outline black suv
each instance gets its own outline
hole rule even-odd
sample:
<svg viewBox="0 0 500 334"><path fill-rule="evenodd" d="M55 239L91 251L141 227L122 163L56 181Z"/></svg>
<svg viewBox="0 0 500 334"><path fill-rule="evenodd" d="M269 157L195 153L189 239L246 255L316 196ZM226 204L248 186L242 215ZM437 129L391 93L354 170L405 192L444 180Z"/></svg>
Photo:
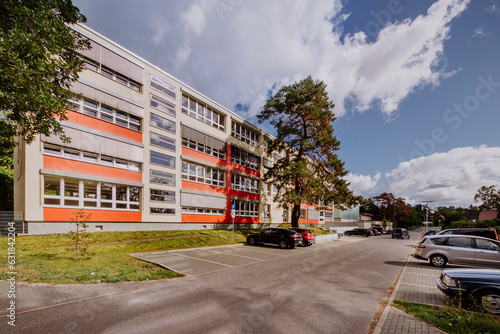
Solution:
<svg viewBox="0 0 500 334"><path fill-rule="evenodd" d="M392 234L392 238L405 239L409 239L410 237L410 235L407 229L403 228L394 228Z"/></svg>
<svg viewBox="0 0 500 334"><path fill-rule="evenodd" d="M495 229L485 228L459 228L455 229L446 229L436 234L441 235L448 235L452 234L469 235L479 236L488 238L499 241L498 240L498 235L496 230Z"/></svg>
<svg viewBox="0 0 500 334"><path fill-rule="evenodd" d="M354 229L349 231L345 231L344 233L346 236L357 235L361 235L364 237L368 237L372 235L374 235L372 231L369 230L371 229L365 228L356 228Z"/></svg>
<svg viewBox="0 0 500 334"><path fill-rule="evenodd" d="M254 245L258 243L273 244L277 245L283 249L288 247L293 248L298 245L302 243L302 238L301 234L291 230L279 228L269 228L260 232L249 234L247 237L247 243L250 245Z"/></svg>

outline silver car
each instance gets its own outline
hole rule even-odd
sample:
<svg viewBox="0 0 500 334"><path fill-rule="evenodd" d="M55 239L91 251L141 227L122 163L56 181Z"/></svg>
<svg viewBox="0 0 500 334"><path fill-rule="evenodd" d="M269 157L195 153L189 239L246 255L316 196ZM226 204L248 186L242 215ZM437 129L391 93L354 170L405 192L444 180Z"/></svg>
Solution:
<svg viewBox="0 0 500 334"><path fill-rule="evenodd" d="M467 235L434 235L432 236L425 236L417 245L414 257L423 260L429 260L432 265L438 267L443 267L448 263L456 263L474 265L500 266L500 242L490 239L482 237Z"/></svg>

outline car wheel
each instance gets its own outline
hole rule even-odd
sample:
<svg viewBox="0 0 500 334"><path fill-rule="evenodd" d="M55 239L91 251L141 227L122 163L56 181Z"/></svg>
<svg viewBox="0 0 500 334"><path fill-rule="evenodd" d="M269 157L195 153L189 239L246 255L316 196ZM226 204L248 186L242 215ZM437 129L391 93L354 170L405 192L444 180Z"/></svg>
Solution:
<svg viewBox="0 0 500 334"><path fill-rule="evenodd" d="M363 237L368 237L368 234L364 233L366 234L363 234Z"/></svg>
<svg viewBox="0 0 500 334"><path fill-rule="evenodd" d="M350 236L351 234L347 232L345 234L346 236Z"/></svg>
<svg viewBox="0 0 500 334"><path fill-rule="evenodd" d="M288 246L288 242L286 240L282 239L283 240L280 240L278 244L279 248L284 249L286 249Z"/></svg>
<svg viewBox="0 0 500 334"><path fill-rule="evenodd" d="M247 240L248 244L251 245L255 245L256 243L255 238L251 237L250 236Z"/></svg>
<svg viewBox="0 0 500 334"><path fill-rule="evenodd" d="M392 239L394 239L394 236L392 236Z"/></svg>
<svg viewBox="0 0 500 334"><path fill-rule="evenodd" d="M497 315L500 314L500 291L489 290L488 291L484 291L479 293L475 296L479 306L485 311L489 313Z"/></svg>
<svg viewBox="0 0 500 334"><path fill-rule="evenodd" d="M445 256L441 255L434 255L430 257L430 264L436 267L443 267L445 266L447 262L447 258Z"/></svg>

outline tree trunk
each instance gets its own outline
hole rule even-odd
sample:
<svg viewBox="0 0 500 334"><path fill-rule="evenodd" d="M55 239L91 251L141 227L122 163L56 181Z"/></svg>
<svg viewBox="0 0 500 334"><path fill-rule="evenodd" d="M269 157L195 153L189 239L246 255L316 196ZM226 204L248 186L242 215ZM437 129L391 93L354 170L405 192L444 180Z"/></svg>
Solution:
<svg viewBox="0 0 500 334"><path fill-rule="evenodd" d="M300 209L300 204L294 204L292 211L291 218L291 225L293 228L297 228L299 227Z"/></svg>

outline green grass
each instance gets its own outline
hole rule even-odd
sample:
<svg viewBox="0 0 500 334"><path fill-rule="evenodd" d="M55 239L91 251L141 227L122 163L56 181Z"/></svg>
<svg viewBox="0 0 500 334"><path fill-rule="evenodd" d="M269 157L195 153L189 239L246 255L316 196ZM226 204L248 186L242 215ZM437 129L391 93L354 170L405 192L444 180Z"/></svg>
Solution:
<svg viewBox="0 0 500 334"><path fill-rule="evenodd" d="M492 315L468 311L460 308L442 307L436 307L399 300L395 300L393 305L431 325L451 334L461 334L465 333L472 334L489 334L500 333L500 319Z"/></svg>
<svg viewBox="0 0 500 334"><path fill-rule="evenodd" d="M22 282L61 284L68 283L105 283L164 279L183 276L177 273L146 262L135 259L127 254L135 253L236 244L244 242L247 234L252 231L242 230L235 230L235 241L232 241L232 230L199 230L197 231L155 231L133 232L108 232L90 233L85 241L88 245L86 253L79 255L79 260L75 262L75 250L74 243L68 235L60 234L41 236L17 236L15 246L17 281ZM6 280L9 276L8 259L8 238L0 237L0 279Z"/></svg>

